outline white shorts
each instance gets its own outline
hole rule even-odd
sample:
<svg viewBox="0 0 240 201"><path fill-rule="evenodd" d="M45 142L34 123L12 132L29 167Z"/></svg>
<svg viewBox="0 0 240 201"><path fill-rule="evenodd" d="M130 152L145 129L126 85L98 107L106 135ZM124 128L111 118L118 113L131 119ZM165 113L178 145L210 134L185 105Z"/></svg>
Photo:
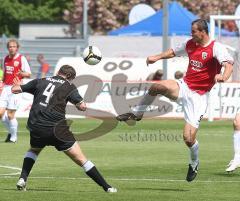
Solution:
<svg viewBox="0 0 240 201"><path fill-rule="evenodd" d="M0 107L3 108L9 109L12 110L17 110L20 102L21 100L21 94L13 94L11 91L11 89L12 85L5 85L3 88L0 98Z"/></svg>
<svg viewBox="0 0 240 201"><path fill-rule="evenodd" d="M191 90L184 81L185 80L181 79L177 81L177 82L179 86L179 95L177 101L180 105L182 102L184 113L184 117L185 121L194 127L197 128L199 127L199 124L205 113L206 113L208 100L208 92L202 95L201 95L196 92Z"/></svg>

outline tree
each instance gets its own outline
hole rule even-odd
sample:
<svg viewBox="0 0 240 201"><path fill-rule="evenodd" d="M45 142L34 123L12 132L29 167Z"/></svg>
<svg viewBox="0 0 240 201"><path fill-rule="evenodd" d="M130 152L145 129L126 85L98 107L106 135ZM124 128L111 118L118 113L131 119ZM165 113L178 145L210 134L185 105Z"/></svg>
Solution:
<svg viewBox="0 0 240 201"><path fill-rule="evenodd" d="M151 5L154 9L159 10L162 6L162 0L88 0L88 23L92 30L94 34L104 34L109 31L120 27L128 24L128 17L130 9L135 5L141 3L145 3ZM202 18L209 19L210 14L217 14L219 10L223 13L220 14L233 14L240 0L231 0L217 1L201 0L203 1L195 0L179 0L177 1L195 14ZM70 25L68 32L73 36L77 36L80 34L79 31L80 24L82 23L83 0L73 0L73 4L69 8L64 11L64 18ZM171 2L171 0L168 1Z"/></svg>
<svg viewBox="0 0 240 201"><path fill-rule="evenodd" d="M112 29L117 28L127 23L127 17L130 10L134 5L138 4L141 0L88 0L88 23L91 28L95 34L103 34ZM70 9L66 9L64 12L64 18L70 25L68 32L72 36L80 36L79 28L82 22L83 8L83 0L75 0ZM146 0L145 2L150 2Z"/></svg>
<svg viewBox="0 0 240 201"><path fill-rule="evenodd" d="M42 21L52 22L57 21L62 21L63 10L68 8L72 2L72 0L0 0L0 34L13 35L18 35L19 23L25 21L37 22Z"/></svg>

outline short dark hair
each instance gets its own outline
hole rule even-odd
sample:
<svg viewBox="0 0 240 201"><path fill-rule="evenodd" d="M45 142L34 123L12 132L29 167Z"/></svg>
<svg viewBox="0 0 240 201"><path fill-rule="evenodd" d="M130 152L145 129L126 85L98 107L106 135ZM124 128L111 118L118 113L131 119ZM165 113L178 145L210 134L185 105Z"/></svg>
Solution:
<svg viewBox="0 0 240 201"><path fill-rule="evenodd" d="M76 76L76 72L74 68L72 66L68 65L64 65L59 69L58 74L61 75L67 76L66 77L66 79L69 80L73 80Z"/></svg>
<svg viewBox="0 0 240 201"><path fill-rule="evenodd" d="M208 25L207 21L203 19L196 19L198 20L194 20L192 23L192 27L195 23L197 26L199 31L204 31L208 34L209 34Z"/></svg>

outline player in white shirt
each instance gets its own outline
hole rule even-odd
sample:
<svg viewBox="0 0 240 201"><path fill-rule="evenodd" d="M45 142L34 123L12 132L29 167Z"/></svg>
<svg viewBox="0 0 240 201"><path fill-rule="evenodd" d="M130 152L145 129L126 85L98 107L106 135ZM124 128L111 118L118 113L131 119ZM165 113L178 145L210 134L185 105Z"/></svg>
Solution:
<svg viewBox="0 0 240 201"><path fill-rule="evenodd" d="M234 153L234 155L233 159L229 162L228 167L226 169L227 172L231 172L235 170L239 167L240 167L240 111L238 111L233 122L233 126L234 130L233 137Z"/></svg>

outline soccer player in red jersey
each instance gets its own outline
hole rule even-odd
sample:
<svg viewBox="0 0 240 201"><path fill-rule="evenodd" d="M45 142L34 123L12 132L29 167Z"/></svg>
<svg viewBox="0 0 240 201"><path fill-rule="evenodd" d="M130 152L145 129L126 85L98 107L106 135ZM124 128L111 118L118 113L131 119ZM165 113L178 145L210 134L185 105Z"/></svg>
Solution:
<svg viewBox="0 0 240 201"><path fill-rule="evenodd" d="M11 92L11 88L13 84L13 80L16 76L17 77L21 80L24 78L29 78L31 74L30 67L25 57L22 55L18 53L19 45L18 41L14 39L10 39L7 44L7 46L9 54L5 57L3 67L3 71L4 73L3 78L3 82L4 86L0 97L0 118L2 118L2 120L8 131L9 132L5 142L16 142L17 140L17 131L18 123L15 117L15 113L18 107L19 102L22 98L20 96Z"/></svg>
<svg viewBox="0 0 240 201"><path fill-rule="evenodd" d="M153 83L148 92L140 102L134 111L117 116L117 120L121 121L134 120L141 120L142 117L147 108L154 100L157 95L162 95L172 100L178 101L182 101L184 112L185 125L183 131L183 138L190 151L190 160L186 180L190 182L195 179L198 170L199 160L198 155L199 145L196 136L200 122L207 109L208 93L216 82L225 82L231 75L233 67L233 59L228 52L224 45L210 39L208 32L208 26L206 21L202 19L198 19L192 22L191 33L192 38L178 47L166 51L159 54L147 57L146 61L147 65L152 64L159 60L172 58L176 56L181 56L185 54L189 57L189 62L186 74L183 79L177 80L163 80L157 83ZM224 70L222 74L221 71L222 67Z"/></svg>

